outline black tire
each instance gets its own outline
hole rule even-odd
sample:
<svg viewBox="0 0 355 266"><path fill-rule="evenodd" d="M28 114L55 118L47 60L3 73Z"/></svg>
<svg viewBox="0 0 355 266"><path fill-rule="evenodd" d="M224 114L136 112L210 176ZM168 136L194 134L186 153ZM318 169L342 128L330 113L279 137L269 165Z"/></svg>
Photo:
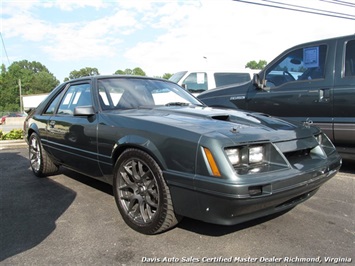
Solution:
<svg viewBox="0 0 355 266"><path fill-rule="evenodd" d="M58 166L54 164L50 158L49 157L46 151L44 150L39 137L36 133L32 133L29 139L29 158L31 167L34 174L39 177L43 177L56 173L58 170Z"/></svg>
<svg viewBox="0 0 355 266"><path fill-rule="evenodd" d="M160 233L174 227L179 221L174 211L169 189L164 179L161 169L154 159L145 152L137 149L128 149L121 154L116 163L114 169L114 175L113 186L116 203L121 214L125 222L133 229L141 233L149 235Z"/></svg>

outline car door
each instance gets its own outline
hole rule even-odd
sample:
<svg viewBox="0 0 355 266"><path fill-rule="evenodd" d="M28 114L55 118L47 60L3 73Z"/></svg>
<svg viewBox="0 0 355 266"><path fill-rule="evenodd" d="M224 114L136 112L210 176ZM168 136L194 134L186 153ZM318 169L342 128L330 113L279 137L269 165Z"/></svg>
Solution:
<svg viewBox="0 0 355 266"><path fill-rule="evenodd" d="M347 37L338 40L337 47L336 61L335 68L334 101L334 143L340 146L344 145L348 147L352 146L355 151L355 73L355 37Z"/></svg>
<svg viewBox="0 0 355 266"><path fill-rule="evenodd" d="M99 170L97 159L97 139L96 135L97 127L97 115L85 116L74 116L74 108L81 106L93 106L92 88L89 80L77 83L69 83L60 99L59 105L53 115L48 119L46 140L50 153L62 164L77 171L96 177L99 177L101 174Z"/></svg>
<svg viewBox="0 0 355 266"><path fill-rule="evenodd" d="M311 121L320 126L328 134L332 137L332 91L334 66L333 62L334 54L334 40L327 43L317 43L307 46L301 46L287 51L282 55L275 59L261 74L265 75L266 88L261 90L251 86L248 90L246 101L247 109L254 111L266 113L271 115L285 118L289 118L300 121Z"/></svg>

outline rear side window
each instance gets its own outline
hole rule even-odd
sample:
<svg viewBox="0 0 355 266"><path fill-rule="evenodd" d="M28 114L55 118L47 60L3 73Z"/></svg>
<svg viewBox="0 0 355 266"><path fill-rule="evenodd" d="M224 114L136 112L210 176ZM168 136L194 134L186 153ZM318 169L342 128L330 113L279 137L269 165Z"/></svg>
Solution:
<svg viewBox="0 0 355 266"><path fill-rule="evenodd" d="M350 40L346 45L345 65L345 76L355 76L355 40Z"/></svg>
<svg viewBox="0 0 355 266"><path fill-rule="evenodd" d="M232 84L236 83L240 83L247 82L251 80L250 75L249 73L216 73L214 74L216 85L216 87L218 87Z"/></svg>

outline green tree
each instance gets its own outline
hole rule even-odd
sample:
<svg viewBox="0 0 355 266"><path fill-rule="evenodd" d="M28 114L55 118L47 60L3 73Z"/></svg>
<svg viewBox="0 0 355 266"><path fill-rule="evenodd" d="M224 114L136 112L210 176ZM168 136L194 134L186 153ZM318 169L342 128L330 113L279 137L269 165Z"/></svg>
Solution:
<svg viewBox="0 0 355 266"><path fill-rule="evenodd" d="M163 73L165 74L161 77L164 79L168 79L167 80L174 74L168 73Z"/></svg>
<svg viewBox="0 0 355 266"><path fill-rule="evenodd" d="M6 69L5 65L1 65L0 85L1 89L0 96L0 111L20 111L20 103L19 80L20 80L22 90L21 95L48 93L59 84L59 82L52 73L50 73L46 67L40 63L35 61L30 62L26 60L21 60L23 61L14 62Z"/></svg>
<svg viewBox="0 0 355 266"><path fill-rule="evenodd" d="M257 62L254 60L250 61L245 65L245 68L254 69L262 69L267 65L267 61L263 60L259 60L259 62Z"/></svg>
<svg viewBox="0 0 355 266"><path fill-rule="evenodd" d="M126 75L133 75L142 76L146 76L146 74L141 68L137 67L133 69L134 70L128 68L123 71L124 70L118 70L113 74Z"/></svg>
<svg viewBox="0 0 355 266"><path fill-rule="evenodd" d="M100 75L100 74L97 68L85 67L87 68L83 68L78 71L76 70L71 71L68 78L67 76L64 80L65 81L82 77L91 76Z"/></svg>
<svg viewBox="0 0 355 266"><path fill-rule="evenodd" d="M146 76L146 74L141 68L137 67L133 69L132 74L135 75L142 76Z"/></svg>
<svg viewBox="0 0 355 266"><path fill-rule="evenodd" d="M122 75L126 75L126 73L122 70L117 70L114 74Z"/></svg>

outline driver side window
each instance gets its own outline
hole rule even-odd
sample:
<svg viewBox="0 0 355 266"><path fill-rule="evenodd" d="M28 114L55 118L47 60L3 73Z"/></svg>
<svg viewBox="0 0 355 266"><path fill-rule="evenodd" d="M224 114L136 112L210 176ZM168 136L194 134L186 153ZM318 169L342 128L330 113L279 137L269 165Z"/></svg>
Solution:
<svg viewBox="0 0 355 266"><path fill-rule="evenodd" d="M90 84L77 84L79 85L74 85L70 86L63 97L58 109L57 114L64 115L73 115L75 107L80 106L92 105L91 93Z"/></svg>
<svg viewBox="0 0 355 266"><path fill-rule="evenodd" d="M326 45L320 45L318 46L306 47L302 48L292 51L286 55L271 67L266 72L267 87L276 87L292 81L302 81L309 80L320 79L324 78L324 70L327 47Z"/></svg>

